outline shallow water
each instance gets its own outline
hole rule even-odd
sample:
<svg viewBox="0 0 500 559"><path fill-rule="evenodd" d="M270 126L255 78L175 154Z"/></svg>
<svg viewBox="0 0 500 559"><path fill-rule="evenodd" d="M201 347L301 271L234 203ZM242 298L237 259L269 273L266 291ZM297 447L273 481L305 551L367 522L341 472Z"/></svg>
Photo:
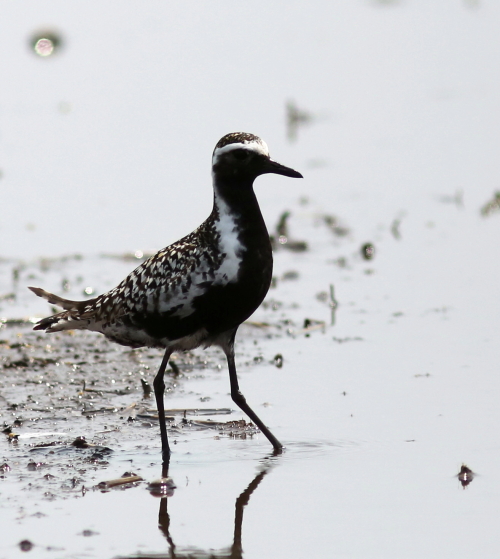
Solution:
<svg viewBox="0 0 500 559"><path fill-rule="evenodd" d="M388 238L377 241L378 255L368 263L354 256L336 284L335 295L339 303L333 327L328 303L315 298L333 268L328 259L346 250L345 244L315 249L319 236L312 214L290 219L312 248L298 256L283 250L276 253L276 277L293 268L299 272L298 279L278 281L267 303L241 331L237 344L241 386L246 396L286 448L282 456L272 457L267 440L259 434L236 440L218 430L178 425L171 429L174 452L170 473L178 487L168 501L169 533L158 527L160 500L149 495L146 483L160 477L158 430L154 419L127 421L130 410L154 414L154 406L143 398L140 377L151 381L161 356L154 350L130 352L90 334L52 336L30 333L29 326L5 325L1 335L6 342L25 342L36 367L5 368L4 403L18 403L16 410L2 409L6 423L21 415L26 421L13 430L21 435L17 444L3 440L2 460L13 468L2 479L3 503L0 510L10 530L0 549L5 557L16 557L18 542L26 538L36 544L31 555L62 557L129 556L139 553L168 555L174 544L177 554L226 549L232 545L236 499L262 470L267 472L252 494L243 514L242 543L245 557L282 556L334 553L341 557L386 556L422 557L476 554L492 556L499 543L496 527L499 454L492 432L498 420L497 336L494 261L483 256L483 251L494 253L496 241L487 230L494 224L481 221L471 213L460 224L442 223L442 234L429 234L430 259L413 274L418 235L397 242ZM217 350L179 357L180 378L169 377L168 408L232 408L225 364ZM96 390L123 390L125 394L89 394L102 415L81 416L81 404L73 401L85 377ZM119 477L128 470L146 479L136 487L103 493L94 488L99 482ZM66 447L78 435L113 452L95 460L93 452ZM29 449L36 440L22 437L31 433L42 435L36 442L56 441L66 449L53 455ZM102 264L97 257L78 261L90 284L97 284ZM44 409L45 398L61 389L70 413ZM432 265L456 246L462 246L461 256L436 275ZM465 492L456 477L463 461L478 474ZM40 302L23 293L24 276L20 278L17 304L35 311ZM436 289L426 294L420 289L425 270ZM475 274L482 278L483 290L471 292L467 287ZM305 318L324 321L325 325L303 332ZM218 422L244 418L236 411L230 416L207 415ZM53 383L46 393L39 384L25 385L26 380ZM2 351L5 357L19 360L18 348ZM122 272L122 262L106 261L107 267ZM55 363L44 364L39 355L52 355ZM274 356L283 355L283 368L275 367ZM75 351L79 351L80 369L73 370ZM354 284L364 296L356 303ZM30 461L43 464L30 472ZM327 246L330 233L325 228L323 241ZM475 244L464 242L474 234ZM70 375L75 384L64 383Z"/></svg>
<svg viewBox="0 0 500 559"><path fill-rule="evenodd" d="M0 491L0 557L26 556L19 542L31 541L30 557L237 557L241 543L243 558L324 556L344 558L497 557L499 548L500 453L495 434L500 422L498 256L500 212L480 213L498 189L497 65L499 9L484 2L408 2L288 3L285 26L282 7L255 2L249 7L223 3L220 12L198 1L190 7L153 4L150 11L129 6L119 13L90 1L76 9L54 2L5 9L8 86L1 88L2 208L0 227L0 357L1 361L0 418L13 432L0 438ZM271 233L287 210L288 242L275 250L275 288L237 337L237 365L243 394L286 448L281 456L273 456L266 437L234 422L245 418L231 403L224 356L214 349L176 357L179 373L168 371L167 409L209 411L176 413L169 425L174 451L169 473L177 486L172 496L162 500L149 494L148 483L161 478L160 443L153 402L144 395L141 379L151 383L162 356L157 350L130 351L87 333L49 335L32 332L30 320L49 314L50 306L25 289L33 284L75 300L110 289L141 261L142 255L187 233L208 215L210 204L208 156L219 136L240 128L263 135L276 159L305 173L304 181L262 176L255 188ZM31 33L49 23L64 36L58 52L44 61L28 50ZM285 103L292 99L314 118L297 128L297 139L289 142L283 118ZM140 475L145 481L104 491L97 484L121 477L126 471ZM456 476L464 462L476 474L465 490ZM375 257L366 261L361 250L367 242L375 247ZM95 447L79 448L70 445L79 436ZM304 241L308 250L287 250Z"/></svg>

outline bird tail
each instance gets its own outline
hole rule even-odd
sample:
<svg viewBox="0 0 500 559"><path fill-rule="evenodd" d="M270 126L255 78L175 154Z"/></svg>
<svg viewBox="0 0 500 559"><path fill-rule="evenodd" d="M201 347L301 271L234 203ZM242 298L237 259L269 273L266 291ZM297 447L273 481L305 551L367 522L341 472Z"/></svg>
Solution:
<svg viewBox="0 0 500 559"><path fill-rule="evenodd" d="M69 312L65 311L40 320L34 327L33 330L44 330L48 332L53 332L58 331L69 328L70 329L74 327L69 325L67 320ZM67 328L63 328L63 324L68 325Z"/></svg>
<svg viewBox="0 0 500 559"><path fill-rule="evenodd" d="M66 310L76 310L80 302L76 301L68 300L48 292L40 288L34 287L28 287L34 294L46 300L50 303L55 305L61 307Z"/></svg>
<svg viewBox="0 0 500 559"><path fill-rule="evenodd" d="M62 307L65 311L52 315L41 320L35 325L34 330L44 330L48 332L53 332L70 329L76 329L81 328L84 324L88 324L88 320L80 320L79 311L82 305L89 302L74 301L63 298L36 287L29 287L30 290L38 296L57 306Z"/></svg>

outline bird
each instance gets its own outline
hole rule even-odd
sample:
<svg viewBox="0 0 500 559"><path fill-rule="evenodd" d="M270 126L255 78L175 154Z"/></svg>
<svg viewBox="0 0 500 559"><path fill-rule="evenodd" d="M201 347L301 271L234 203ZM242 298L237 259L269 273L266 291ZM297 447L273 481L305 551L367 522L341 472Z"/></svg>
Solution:
<svg viewBox="0 0 500 559"><path fill-rule="evenodd" d="M240 325L251 316L265 298L272 280L273 258L269 235L253 187L255 179L261 175L271 173L294 178L304 178L300 173L271 159L267 144L257 135L235 131L222 137L216 145L212 157L213 208L208 218L194 231L145 260L113 289L92 299L81 301L68 300L37 287L28 287L34 294L65 310L40 320L33 329L50 333L65 330L87 330L101 333L109 340L131 348L148 347L164 349L164 355L153 384L159 419L163 463L168 465L171 455L165 419L164 400L164 373L172 353L190 350L200 347L219 346L225 354L227 360L232 400L253 422L267 438L277 453L284 447L251 408L239 388L235 359L235 336Z"/></svg>

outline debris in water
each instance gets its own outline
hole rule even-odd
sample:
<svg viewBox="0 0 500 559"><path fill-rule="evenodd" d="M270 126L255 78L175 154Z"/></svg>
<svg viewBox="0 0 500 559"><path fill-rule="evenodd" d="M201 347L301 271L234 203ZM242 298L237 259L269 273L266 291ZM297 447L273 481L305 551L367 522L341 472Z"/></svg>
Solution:
<svg viewBox="0 0 500 559"><path fill-rule="evenodd" d="M150 384L142 378L140 378L143 391L144 397L150 397L151 393L152 393L152 389Z"/></svg>
<svg viewBox="0 0 500 559"><path fill-rule="evenodd" d="M170 360L169 364L175 376L179 376L180 374L180 370L177 364L172 360Z"/></svg>
<svg viewBox="0 0 500 559"><path fill-rule="evenodd" d="M338 305L338 303L335 298L334 288L333 284L330 284L329 289L329 293L325 291L320 292L316 294L316 299L321 302L327 303L331 310L331 325L333 326L335 323L335 315Z"/></svg>
<svg viewBox="0 0 500 559"><path fill-rule="evenodd" d="M341 225L337 217L333 215L326 214L322 216L323 221L334 235L341 237L347 236L350 232L349 228Z"/></svg>
<svg viewBox="0 0 500 559"><path fill-rule="evenodd" d="M133 484L137 484L138 482L143 481L142 477L130 472L126 472L121 478L105 481L100 482L96 487L99 489L109 489L115 487L129 484L129 485Z"/></svg>
<svg viewBox="0 0 500 559"><path fill-rule="evenodd" d="M26 552L31 550L34 546L34 545L31 541L27 540L21 540L23 541L19 542L19 546L21 550Z"/></svg>
<svg viewBox="0 0 500 559"><path fill-rule="evenodd" d="M133 421L135 420L137 403L136 402L132 402L120 412L120 419L122 419L126 416L128 421Z"/></svg>
<svg viewBox="0 0 500 559"><path fill-rule="evenodd" d="M375 255L375 248L373 244L371 243L365 243L361 248L361 253L364 259L367 260L372 260Z"/></svg>
<svg viewBox="0 0 500 559"><path fill-rule="evenodd" d="M158 497L171 497L173 494L176 486L172 478L168 477L164 477L153 481L148 484L148 489L151 495Z"/></svg>
<svg viewBox="0 0 500 559"><path fill-rule="evenodd" d="M45 465L44 463L40 462L38 462L30 461L27 466L27 469L30 471L35 471Z"/></svg>
<svg viewBox="0 0 500 559"><path fill-rule="evenodd" d="M273 249L276 250L279 248L285 248L294 252L303 252L308 250L308 244L304 241L298 241L290 240L288 229L288 219L291 215L289 211L284 211L281 215L278 222L275 235L270 235L270 239Z"/></svg>
<svg viewBox="0 0 500 559"><path fill-rule="evenodd" d="M464 489L473 481L475 473L468 467L464 464L462 464L460 471L457 475L458 478L461 484Z"/></svg>
<svg viewBox="0 0 500 559"><path fill-rule="evenodd" d="M335 298L334 288L333 284L330 284L329 288L330 294L330 301L329 305L331 309L331 325L333 326L335 323L335 314L338 307L338 303L336 299Z"/></svg>
<svg viewBox="0 0 500 559"><path fill-rule="evenodd" d="M144 250L137 250L132 253L116 254L111 254L103 253L99 256L102 258L114 259L118 260L129 261L145 260L156 253L156 251L150 250L142 251Z"/></svg>
<svg viewBox="0 0 500 559"><path fill-rule="evenodd" d="M281 215L279 219L278 223L276 227L276 232L279 238L285 238L285 239L289 236L288 231L288 219L291 215L289 211L284 211Z"/></svg>
<svg viewBox="0 0 500 559"><path fill-rule="evenodd" d="M276 354L273 359L273 361L274 365L278 368L282 368L283 366L284 359L282 355L283 354Z"/></svg>
<svg viewBox="0 0 500 559"><path fill-rule="evenodd" d="M297 280L299 277L299 272L298 272L294 270L291 270L286 272L281 276L282 281L288 281Z"/></svg>
<svg viewBox="0 0 500 559"><path fill-rule="evenodd" d="M314 119L311 113L297 107L294 101L288 101L286 105L286 122L287 136L290 142L296 140L299 127L312 123Z"/></svg>
<svg viewBox="0 0 500 559"><path fill-rule="evenodd" d="M493 213L500 210L500 191L497 191L494 195L492 200L488 202L482 207L480 211L481 215L486 216L484 217L488 216Z"/></svg>
<svg viewBox="0 0 500 559"><path fill-rule="evenodd" d="M107 454L113 452L109 447L88 443L84 437L80 436L73 441L70 446L81 449L88 449L90 448L95 450L94 455L97 454L101 455L101 454L105 453Z"/></svg>
<svg viewBox="0 0 500 559"><path fill-rule="evenodd" d="M399 226L401 225L401 221L400 219L396 219L392 222L391 227L391 232L393 237L397 240L401 239L401 234L399 231Z"/></svg>
<svg viewBox="0 0 500 559"><path fill-rule="evenodd" d="M170 409L165 410L166 420L171 422L175 421L175 416L181 415L185 420L188 414L197 416L204 415L227 415L234 412L229 408L193 408L191 409ZM158 421L158 415L156 410L149 410L149 413L138 413L136 418L142 420ZM188 423L187 419L185 423Z"/></svg>
<svg viewBox="0 0 500 559"><path fill-rule="evenodd" d="M332 340L338 343L343 343L351 341L363 341L363 338L361 337L347 337L341 338L333 337Z"/></svg>
<svg viewBox="0 0 500 559"><path fill-rule="evenodd" d="M288 241L285 248L292 251L293 252L304 252L308 250L308 247L307 242L303 241Z"/></svg>
<svg viewBox="0 0 500 559"><path fill-rule="evenodd" d="M229 408L181 408L177 409L166 409L165 413L169 415L179 415L186 416L186 414L197 415L226 415L231 414L233 410ZM138 417L142 417L139 414Z"/></svg>
<svg viewBox="0 0 500 559"><path fill-rule="evenodd" d="M230 438L246 439L247 436L252 436L260 432L252 422L246 422L243 418L242 420L230 421L224 423L220 423L218 426L219 434L227 434Z"/></svg>
<svg viewBox="0 0 500 559"><path fill-rule="evenodd" d="M92 536L99 535L99 532L98 532L88 529L81 531L81 535L85 537L90 537Z"/></svg>
<svg viewBox="0 0 500 559"><path fill-rule="evenodd" d="M71 445L77 448L89 448L90 445L88 444L84 436L80 436L76 438L75 438Z"/></svg>
<svg viewBox="0 0 500 559"><path fill-rule="evenodd" d="M303 328L295 333L298 334L305 334L308 338L311 331L320 330L324 330L326 325L324 321L306 318L304 321Z"/></svg>
<svg viewBox="0 0 500 559"><path fill-rule="evenodd" d="M444 195L439 197L438 200L443 203L449 203L454 204L458 207L463 207L463 190L459 188L454 195Z"/></svg>

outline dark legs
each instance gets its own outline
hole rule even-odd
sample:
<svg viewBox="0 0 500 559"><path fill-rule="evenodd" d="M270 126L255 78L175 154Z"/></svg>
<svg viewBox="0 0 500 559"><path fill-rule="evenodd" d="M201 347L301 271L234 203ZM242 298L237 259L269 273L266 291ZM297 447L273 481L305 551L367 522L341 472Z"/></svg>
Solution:
<svg viewBox="0 0 500 559"><path fill-rule="evenodd" d="M274 436L250 407L247 403L245 398L240 391L238 382L234 356L234 340L236 331L234 331L226 342L221 345L227 357L230 381L232 399L263 433L273 446L276 453L281 453L283 446ZM171 453L169 445L165 418L164 403L164 392L165 388L164 379L164 375L172 350L166 349L161 365L156 375L153 383L155 396L158 412L162 445L162 456L163 464L168 466Z"/></svg>
<svg viewBox="0 0 500 559"><path fill-rule="evenodd" d="M233 400L248 416L257 426L274 447L275 451L280 452L284 446L280 443L263 423L247 403L244 395L240 392L239 387L234 357L234 343L235 331L232 338L224 349L227 358L229 371L231 390L231 396Z"/></svg>
<svg viewBox="0 0 500 559"><path fill-rule="evenodd" d="M166 425L164 407L164 392L165 388L164 379L164 373L172 352L171 350L167 349L165 353L159 370L155 378L153 383L155 396L158 412L162 445L162 459L164 464L168 464L171 454L169 446Z"/></svg>

